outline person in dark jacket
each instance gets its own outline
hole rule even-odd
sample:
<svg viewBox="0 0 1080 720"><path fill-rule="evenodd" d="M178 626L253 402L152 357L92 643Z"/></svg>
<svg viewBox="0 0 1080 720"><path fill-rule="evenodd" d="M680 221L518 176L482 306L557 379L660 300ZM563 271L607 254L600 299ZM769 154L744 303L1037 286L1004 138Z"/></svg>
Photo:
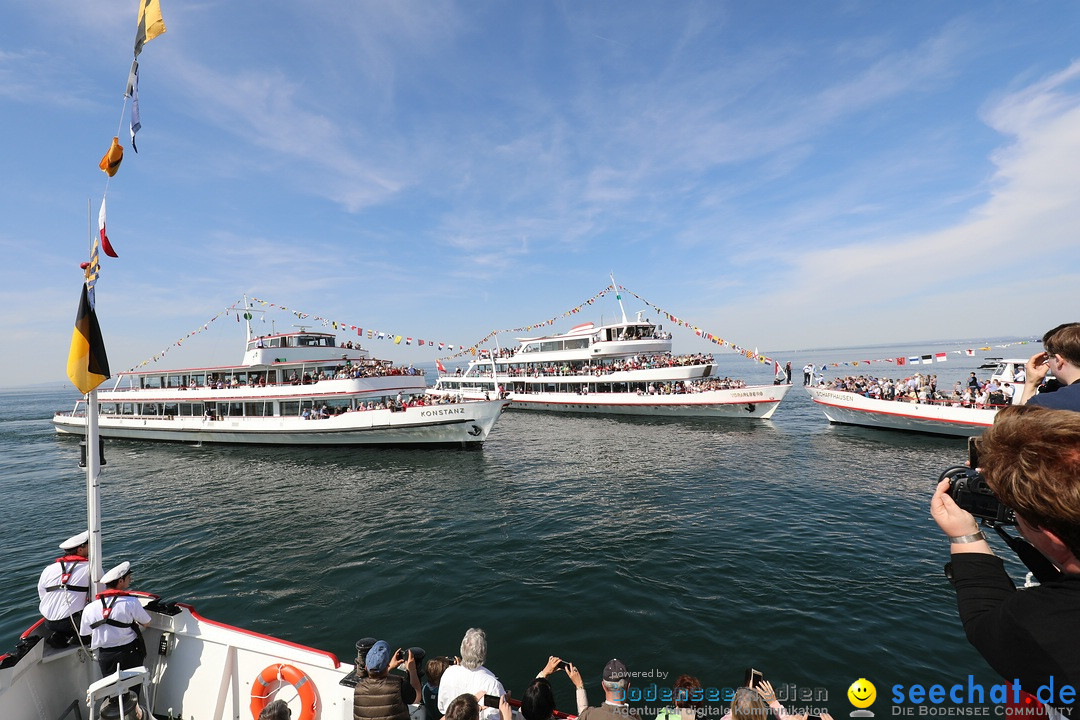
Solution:
<svg viewBox="0 0 1080 720"><path fill-rule="evenodd" d="M1003 408L996 414L994 423L976 442L980 468L987 484L999 501L1014 511L1018 529L1025 539L1060 571L1060 575L1033 588L1017 589L971 513L958 506L951 494L949 478L940 481L931 503L931 516L949 539L952 556L946 572L956 591L959 614L969 641L998 673L1009 682L1016 678L1023 690L1070 717L1077 706L1075 692L1080 683L1080 587L1080 413L1023 405Z"/></svg>
<svg viewBox="0 0 1080 720"><path fill-rule="evenodd" d="M415 661L411 651L404 655L399 648L391 655L388 644L380 639L371 648L365 657L366 674L358 680L354 690L353 720L410 720L409 705L414 704L421 696L421 689ZM408 683L403 675L391 672L403 664L407 667Z"/></svg>

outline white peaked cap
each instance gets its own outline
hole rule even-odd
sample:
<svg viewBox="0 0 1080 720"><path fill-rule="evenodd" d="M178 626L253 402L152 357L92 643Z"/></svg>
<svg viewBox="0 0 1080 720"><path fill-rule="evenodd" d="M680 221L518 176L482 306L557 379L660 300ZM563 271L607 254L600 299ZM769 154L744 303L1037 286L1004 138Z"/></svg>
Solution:
<svg viewBox="0 0 1080 720"><path fill-rule="evenodd" d="M126 561L108 571L101 579L102 583L107 584L118 580L126 575L130 572L130 563Z"/></svg>
<svg viewBox="0 0 1080 720"><path fill-rule="evenodd" d="M88 542L89 536L89 532L85 531L69 538L59 545L59 548L65 550L73 550Z"/></svg>

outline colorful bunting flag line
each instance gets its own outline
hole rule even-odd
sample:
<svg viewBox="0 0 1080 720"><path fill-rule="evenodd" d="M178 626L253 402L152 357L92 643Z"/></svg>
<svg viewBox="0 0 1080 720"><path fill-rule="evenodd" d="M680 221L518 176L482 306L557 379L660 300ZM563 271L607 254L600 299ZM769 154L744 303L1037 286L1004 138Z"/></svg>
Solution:
<svg viewBox="0 0 1080 720"><path fill-rule="evenodd" d="M70 350L67 371L69 378L79 391L86 394L110 377L108 362L96 316L96 284L100 274L100 253L114 258L118 257L107 234L106 225L106 199L110 181L120 169L124 151L119 139L119 130L97 166L107 175L98 217L98 234L91 239L89 261L81 264L84 275L84 284ZM134 55L120 116L120 123L122 127L128 99L134 95L131 117L130 131L133 150L135 135L140 127L137 96L138 68L137 58L144 44L165 32L165 26L161 15L160 0L140 0Z"/></svg>
<svg viewBox="0 0 1080 720"><path fill-rule="evenodd" d="M157 362L167 354L173 348L182 346L183 342L189 338L208 330L210 325L223 316L229 315L235 312L239 321L239 316L237 308L241 305L242 301L238 300L229 307L218 313L207 321L201 326L190 332L167 347L129 369L125 372L131 372L143 367L153 362Z"/></svg>
<svg viewBox="0 0 1080 720"><path fill-rule="evenodd" d="M297 310L255 297L250 298L253 303L292 314L299 320L313 322L334 330L355 332L358 338L390 342L396 345L416 346L450 353L437 358L437 364L468 355L473 356L489 350L482 347L501 333L528 332L553 325L560 319L576 315L612 291L626 292L677 326L690 330L699 337L721 347L727 348L748 359L780 368L780 361L740 344L722 338L656 305L624 286L616 287L609 285L590 298L557 315L542 321L504 330L492 330L479 340L469 344L432 340L364 326ZM975 349L968 349L898 357L841 361L824 364L835 368L887 362L900 366L907 364L929 364L946 361L948 354L974 355ZM223 316L234 314L239 323L244 300L237 301L171 345L135 366L129 372L161 359L173 348L181 346L184 341L209 329L210 325ZM1031 343L1026 340L1003 344L979 346L977 350L984 351ZM251 320L251 313L244 311L243 317Z"/></svg>
<svg viewBox="0 0 1080 720"><path fill-rule="evenodd" d="M840 368L845 367L852 367L877 363L888 363L896 365L897 367L920 364L932 364L936 362L946 362L949 355L975 356L976 351L984 352L1042 342L1037 340L1025 340L995 344L986 344L973 348L957 349L941 352L913 354L908 356L891 357L857 360L833 361L824 363L822 367Z"/></svg>

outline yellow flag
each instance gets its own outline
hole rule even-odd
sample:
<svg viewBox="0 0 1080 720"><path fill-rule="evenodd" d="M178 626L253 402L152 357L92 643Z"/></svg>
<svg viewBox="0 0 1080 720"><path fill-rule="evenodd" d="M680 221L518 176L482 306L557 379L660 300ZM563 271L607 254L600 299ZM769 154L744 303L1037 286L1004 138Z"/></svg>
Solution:
<svg viewBox="0 0 1080 720"><path fill-rule="evenodd" d="M134 50L134 55L138 57L144 44L162 34L166 31L159 0L140 0L138 15L138 24Z"/></svg>
<svg viewBox="0 0 1080 720"><path fill-rule="evenodd" d="M118 137L114 137L110 147L99 163L99 168L110 177L114 177L119 168L123 158L123 149L118 141Z"/></svg>
<svg viewBox="0 0 1080 720"><path fill-rule="evenodd" d="M396 344L400 344L401 340L402 342L403 337L399 335L398 335L394 337L394 343Z"/></svg>

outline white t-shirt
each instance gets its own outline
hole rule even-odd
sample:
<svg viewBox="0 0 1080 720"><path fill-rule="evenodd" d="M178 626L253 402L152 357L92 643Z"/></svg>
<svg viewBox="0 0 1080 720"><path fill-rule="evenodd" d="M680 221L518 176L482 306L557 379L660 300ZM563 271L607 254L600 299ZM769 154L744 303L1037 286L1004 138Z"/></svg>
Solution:
<svg viewBox="0 0 1080 720"><path fill-rule="evenodd" d="M89 562L85 560L80 562L64 561L71 570L67 585L70 587L74 586L86 588L80 591L58 589L50 591L46 589L59 585L62 579L63 569L59 560L46 567L41 573L38 584L39 609L43 617L48 620L58 620L68 617L84 608L88 600L88 590L90 583Z"/></svg>
<svg viewBox="0 0 1080 720"><path fill-rule="evenodd" d="M122 646L134 641L137 636L133 629L104 623L92 629L91 625L103 618L103 603L106 598L111 604L110 619L123 623L137 622L141 624L148 624L152 620L135 596L108 596L104 599L98 599L86 606L82 616L80 635L92 635L91 649L115 647Z"/></svg>
<svg viewBox="0 0 1080 720"><path fill-rule="evenodd" d="M495 675L483 665L472 671L462 665L451 665L443 674L439 684L438 707L440 712L444 713L451 702L461 694L467 694L474 695L480 691L490 695L501 696L505 693L504 687ZM493 709L481 707L481 719L493 717L498 715L498 708Z"/></svg>

